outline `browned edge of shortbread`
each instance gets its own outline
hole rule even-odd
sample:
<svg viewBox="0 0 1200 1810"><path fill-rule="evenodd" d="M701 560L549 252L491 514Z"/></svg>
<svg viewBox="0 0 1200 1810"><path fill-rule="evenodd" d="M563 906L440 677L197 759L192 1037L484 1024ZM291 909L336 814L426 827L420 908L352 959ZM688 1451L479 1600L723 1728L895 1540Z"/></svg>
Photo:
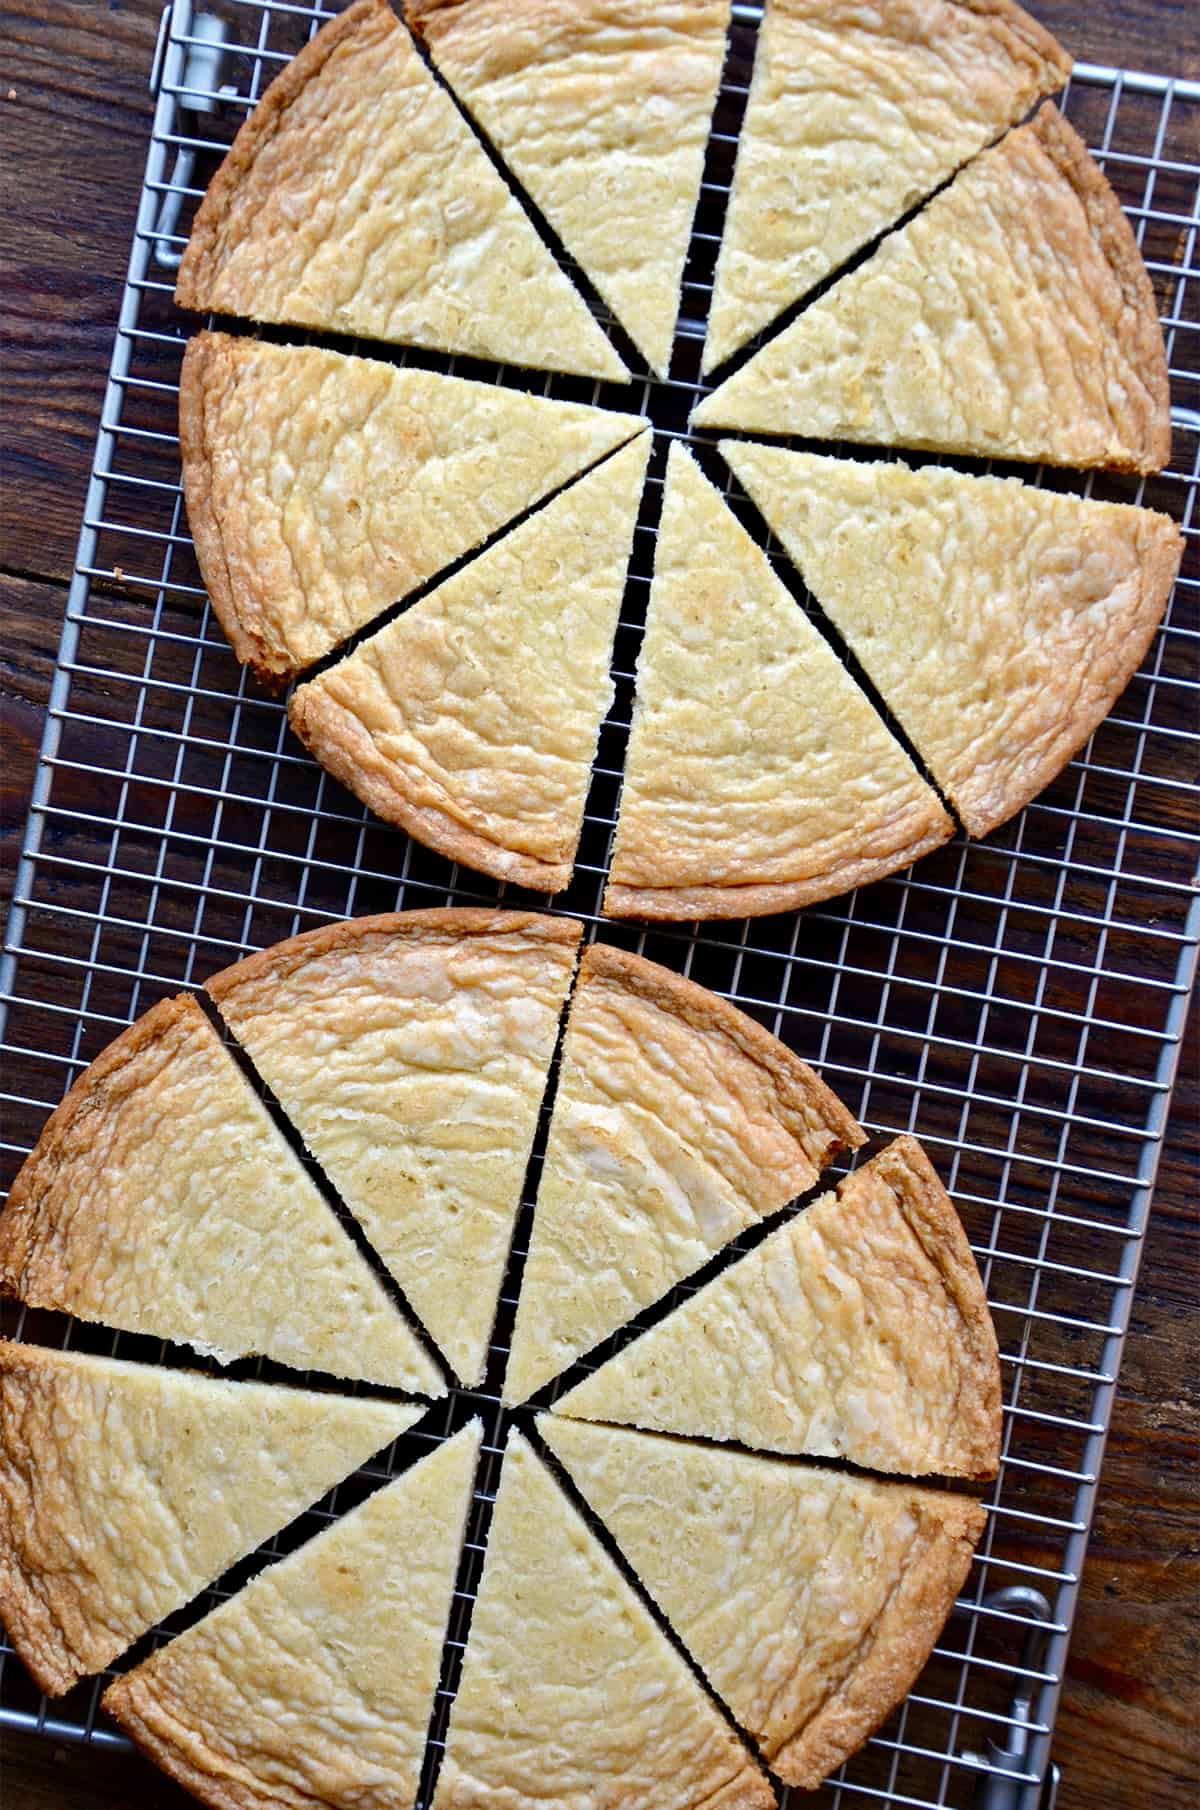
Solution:
<svg viewBox="0 0 1200 1810"><path fill-rule="evenodd" d="M775 1749L764 1749L774 1771L788 1783L812 1791L878 1728L907 1694L926 1663L967 1576L987 1516L983 1506L971 1497L931 1491L904 1491L918 1498L923 1542L887 1600L853 1666L814 1715L796 1734ZM879 1489L902 1489L900 1483L877 1484Z"/></svg>
<svg viewBox="0 0 1200 1810"><path fill-rule="evenodd" d="M0 1294L14 1296L38 1307L57 1308L66 1305L64 1295L65 1276L42 1272L46 1259L37 1230L45 1194L54 1182L68 1135L76 1130L77 1121L108 1110L110 1088L130 1061L180 1026L212 1032L207 1017L192 995L184 993L162 1000L119 1034L76 1080L44 1126L37 1144L20 1169L0 1216ZM27 1272L36 1255L39 1273L31 1278Z"/></svg>
<svg viewBox="0 0 1200 1810"><path fill-rule="evenodd" d="M419 802L409 793L406 768L379 755L373 764L360 757L368 748L379 749L374 736L354 712L330 694L320 675L298 686L288 700L289 727L318 762L381 820L397 826L434 851L494 878L550 894L560 893L570 884L583 825L581 821L568 850L559 859L547 859L509 848L485 835L436 805ZM496 539L472 551L473 558L482 558L503 537L516 531L645 435L650 425L643 416L637 429L623 442L568 479L531 509L505 524ZM603 724L598 722L589 767L589 784ZM448 579L438 578L433 596ZM370 646L373 634L355 652ZM387 625L373 633L387 633Z"/></svg>
<svg viewBox="0 0 1200 1810"><path fill-rule="evenodd" d="M776 882L654 887L626 885L610 878L603 895L602 916L662 921L688 921L706 919L737 919L798 909L880 880L905 868L953 838L957 825L938 803L936 813L930 812L931 827L904 848L878 859L850 858L823 873L793 882Z"/></svg>
<svg viewBox="0 0 1200 1810"><path fill-rule="evenodd" d="M63 1617L61 1570L40 1571L36 1564L29 1568L18 1559L10 1519L11 1503L7 1487L0 1481L0 1620L14 1649L41 1690L49 1697L61 1697L82 1677L98 1672L129 1645L127 1637L102 1628L97 1636L89 1625L82 1644L78 1639L78 1617L74 1632ZM45 1454L31 1449L19 1411L11 1412L10 1392L14 1386L36 1392L54 1389L56 1377L102 1372L112 1360L90 1358L84 1354L0 1338L0 1473L36 1476L44 1493L52 1494L56 1486L54 1469L44 1467ZM116 1368L126 1370L136 1367L118 1359ZM174 1367L172 1374L188 1374Z"/></svg>
<svg viewBox="0 0 1200 1810"><path fill-rule="evenodd" d="M1091 236L1117 281L1128 312L1121 325L1121 349L1148 393L1149 401L1141 427L1141 445L1105 461L1109 468L1150 475L1163 469L1171 455L1170 393L1165 347L1154 289L1129 221L1111 185L1078 134L1052 102L1047 102L1030 124L1017 130L1032 135L1063 180L1073 189L1083 208Z"/></svg>
<svg viewBox="0 0 1200 1810"><path fill-rule="evenodd" d="M426 846L448 858L492 877L553 895L567 888L574 872L574 849L567 860L549 861L515 851L485 837L435 806L414 802L404 785L402 771L389 762L387 775L367 770L357 757L357 746L374 741L357 716L329 695L318 680L298 687L288 703L289 726L321 766L383 821L398 826Z"/></svg>
<svg viewBox="0 0 1200 1810"><path fill-rule="evenodd" d="M939 1275L946 1295L957 1312L969 1368L953 1410L957 1437L962 1463L942 1466L943 1474L986 1480L995 1476L999 1466L1002 1419L998 1342L981 1277L959 1215L921 1144L907 1133L893 1140L887 1147L838 1185L838 1202L852 1211L857 1195L869 1195L876 1177L891 1191L897 1210Z"/></svg>
<svg viewBox="0 0 1200 1810"><path fill-rule="evenodd" d="M0 1621L12 1646L41 1691L50 1697L59 1697L69 1690L86 1669L74 1654L66 1633L57 1627L45 1593L16 1560L7 1491L0 1486ZM41 1375L63 1370L63 1352L0 1338L0 1463L6 1471L15 1463L14 1450L24 1461L28 1458L18 1416L9 1425L8 1376L24 1377L36 1389ZM46 1620L51 1621L52 1639L44 1639Z"/></svg>
<svg viewBox="0 0 1200 1810"><path fill-rule="evenodd" d="M309 963L340 951L352 951L369 939L376 938L439 946L456 945L466 941L504 937L577 948L584 930L580 920L537 913L472 907L414 909L344 920L303 933L270 946L218 972L205 983L205 991L219 1007L243 988L264 982L282 983Z"/></svg>
<svg viewBox="0 0 1200 1810"><path fill-rule="evenodd" d="M439 37L454 31L459 19L464 15L469 16L471 12L471 0L402 0L403 16L411 31L429 45ZM532 12L540 0L534 0L534 7L522 6L522 0L512 0L512 11L514 15L523 11Z"/></svg>
<svg viewBox="0 0 1200 1810"><path fill-rule="evenodd" d="M193 221L191 233L177 276L174 298L179 306L202 312L213 306L212 290L220 269L219 236L237 191L264 144L277 132L287 111L308 82L319 76L329 58L344 43L359 36L364 44L402 29L386 0L357 0L345 12L326 23L270 84L262 98L240 128L230 148L210 184Z"/></svg>
<svg viewBox="0 0 1200 1810"><path fill-rule="evenodd" d="M101 1708L123 1729L143 1755L168 1776L213 1810L271 1810L279 1799L251 1779L235 1776L225 1755L212 1749L196 1724L181 1721L169 1711L162 1710L142 1665L112 1681L101 1697ZM161 1725L179 1730L177 1738L161 1731Z"/></svg>
<svg viewBox="0 0 1200 1810"><path fill-rule="evenodd" d="M716 994L648 959L608 944L592 943L585 950L579 966L576 999L586 986L607 987L633 995L702 1033L718 1035L770 1078L781 1122L803 1146L810 1141L813 1116L819 1116L828 1134L823 1149L810 1158L817 1172L843 1150L858 1149L867 1136L852 1114L807 1063L761 1025Z"/></svg>
<svg viewBox="0 0 1200 1810"><path fill-rule="evenodd" d="M248 340L245 349L235 336L204 331L190 340L182 363L179 397L179 431L185 504L201 574L215 613L238 659L251 668L259 682L273 694L282 690L299 669L281 648L272 645L251 623L262 615L242 587L235 585L226 549L222 524L212 498L212 457L209 443L207 402L216 368L223 363L234 365L259 343Z"/></svg>
<svg viewBox="0 0 1200 1810"><path fill-rule="evenodd" d="M1042 24L1014 0L953 0L953 4L982 18L991 18L1008 29L1041 64L1039 83L1042 93L1048 93L1064 86L1071 76L1074 58Z"/></svg>
<svg viewBox="0 0 1200 1810"><path fill-rule="evenodd" d="M1159 512L1138 510L1155 527L1156 539L1139 551L1139 600L1119 649L1119 662L1102 694L1079 689L1071 714L1061 723L1051 746L1032 769L1021 768L1020 784L1009 784L998 804L991 811L981 811L960 800L949 783L946 789L968 835L973 839L985 837L1030 803L1052 782L1107 717L1141 665L1165 613L1184 550L1184 536L1173 519Z"/></svg>
<svg viewBox="0 0 1200 1810"><path fill-rule="evenodd" d="M58 1629L43 1591L16 1560L6 1489L0 1488L0 1621L13 1648L41 1691L50 1697L61 1697L86 1670L74 1655L66 1633ZM27 1458L18 1417L9 1425L8 1376L26 1378L36 1388L42 1375L62 1371L63 1352L0 1338L0 1463L6 1471L15 1463L14 1448L21 1458ZM43 1638L46 1619L50 1619L54 1636L48 1642Z"/></svg>

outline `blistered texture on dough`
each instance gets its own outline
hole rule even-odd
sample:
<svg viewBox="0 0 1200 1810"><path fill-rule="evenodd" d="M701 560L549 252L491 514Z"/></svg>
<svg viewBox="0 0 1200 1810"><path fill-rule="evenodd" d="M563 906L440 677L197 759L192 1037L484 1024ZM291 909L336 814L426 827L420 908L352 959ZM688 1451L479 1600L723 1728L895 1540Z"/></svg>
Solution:
<svg viewBox="0 0 1200 1810"><path fill-rule="evenodd" d="M585 952L568 1022L548 1141L505 1384L505 1398L518 1403L701 1265L741 1230L779 1209L813 1183L833 1156L864 1141L860 1126L806 1064L758 1025L711 993L640 957L595 944Z"/></svg>
<svg viewBox="0 0 1200 1810"><path fill-rule="evenodd" d="M1070 75L1071 59L1040 25L1010 0L875 0L767 0L715 280L703 370L720 364L783 310L909 210Z"/></svg>
<svg viewBox="0 0 1200 1810"><path fill-rule="evenodd" d="M477 1421L280 1563L105 1691L103 1707L156 1763L203 1801L222 1810L412 1810L416 1798L480 1438Z"/></svg>
<svg viewBox="0 0 1200 1810"><path fill-rule="evenodd" d="M629 373L438 81L431 75L385 0L361 0L327 25L275 80L241 128L196 215L174 292L180 306L400 342L621 382Z"/></svg>
<svg viewBox="0 0 1200 1810"><path fill-rule="evenodd" d="M971 164L913 220L889 237L866 263L836 284L699 405L695 424L1092 467L1158 471L1170 455L1170 417L1166 359L1153 291L1133 234L1113 192L1074 131L1048 103L1031 126L1018 128Z"/></svg>
<svg viewBox="0 0 1200 1810"><path fill-rule="evenodd" d="M181 381L180 418L184 486L191 529L211 601L236 652L268 684L279 685L588 466L645 428L643 419L440 374L322 351L202 332L188 345Z"/></svg>
<svg viewBox="0 0 1200 1810"><path fill-rule="evenodd" d="M625 1580L515 1429L509 1442L445 1754L434 1795L434 1810L672 1810L774 1810L775 1794Z"/></svg>
<svg viewBox="0 0 1200 1810"><path fill-rule="evenodd" d="M654 574L605 909L607 915L664 918L735 916L785 909L838 894L904 867L953 835L953 823L867 699L771 569L770 564L678 442L671 449Z"/></svg>
<svg viewBox="0 0 1200 1810"><path fill-rule="evenodd" d="M613 696L610 663L651 439L645 433L572 486L336 665L294 694L289 707L291 726L326 768L380 815L455 861L527 887L556 892L570 884L599 731Z"/></svg>
<svg viewBox="0 0 1200 1810"><path fill-rule="evenodd" d="M460 1377L469 1385L481 1381L505 1263L581 927L572 920L482 910L419 912L353 920L275 946L216 977L208 988L232 1029Z"/></svg>
<svg viewBox="0 0 1200 1810"><path fill-rule="evenodd" d="M931 466L915 472L898 463L854 463L727 441L722 451L960 815L970 834L982 837L1035 797L1104 718L1137 669L1165 609L1182 551L1182 535L1171 518L1147 510L1053 493L1009 479L969 476Z"/></svg>
<svg viewBox="0 0 1200 1810"><path fill-rule="evenodd" d="M79 1676L100 1670L146 1630L180 1607L415 1422L420 1408L221 1379L0 1341L0 1616L20 1657L44 1690L61 1695Z"/></svg>
<svg viewBox="0 0 1200 1810"><path fill-rule="evenodd" d="M281 1363L438 1395L445 1390L436 1368L343 1229L191 995L162 1001L117 1038L75 1083L18 1175L0 1221L0 1288L30 1304L191 1346L223 1363L257 1353Z"/></svg>
<svg viewBox="0 0 1200 1810"><path fill-rule="evenodd" d="M842 1458L885 1472L982 1476L994 1474L999 1458L1000 1406L997 1341L975 1263L955 1211L918 1143L905 1136L770 1236L560 1399L554 1410L575 1418L617 1422L729 1441L768 1451Z"/></svg>
<svg viewBox="0 0 1200 1810"><path fill-rule="evenodd" d="M864 1740L906 1694L926 1660L965 1579L985 1518L983 1507L967 1497L839 1474L817 1467L545 1416L538 1427L713 1686L785 1781L811 1790Z"/></svg>
<svg viewBox="0 0 1200 1810"><path fill-rule="evenodd" d="M435 62L584 272L660 376L669 365L683 269L702 178L706 145L724 57L730 0L580 0L409 0L406 16L428 43Z"/></svg>

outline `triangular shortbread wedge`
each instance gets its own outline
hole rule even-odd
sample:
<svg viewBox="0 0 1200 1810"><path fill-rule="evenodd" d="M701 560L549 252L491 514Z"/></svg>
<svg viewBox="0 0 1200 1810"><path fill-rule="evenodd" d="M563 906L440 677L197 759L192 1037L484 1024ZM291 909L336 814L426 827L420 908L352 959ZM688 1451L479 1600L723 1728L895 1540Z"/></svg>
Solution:
<svg viewBox="0 0 1200 1810"><path fill-rule="evenodd" d="M790 909L843 892L901 869L951 837L955 825L866 697L771 569L767 559L678 442L671 449L623 788L604 910L607 915L663 919L733 917Z"/></svg>
<svg viewBox="0 0 1200 1810"><path fill-rule="evenodd" d="M181 377L180 422L185 498L200 565L215 610L237 654L264 683L276 688L522 513L645 428L644 419L417 369L308 348L202 332L189 344Z"/></svg>
<svg viewBox="0 0 1200 1810"><path fill-rule="evenodd" d="M157 1765L202 1800L223 1810L345 1810L368 1803L409 1810L415 1805L480 1440L481 1422L475 1421L354 1510L259 1576L238 1594L107 1688L102 1706Z"/></svg>
<svg viewBox="0 0 1200 1810"><path fill-rule="evenodd" d="M224 1364L248 1355L436 1396L446 1391L435 1366L328 1206L193 997L181 995L161 1002L119 1036L85 1071L47 1122L37 1146L20 1171L0 1219L0 1290L36 1307L65 1311L86 1320L188 1345Z"/></svg>
<svg viewBox="0 0 1200 1810"><path fill-rule="evenodd" d="M582 926L573 920L481 909L420 912L351 920L276 945L215 977L207 986L222 1014L465 1385L481 1382L502 1276Z"/></svg>
<svg viewBox="0 0 1200 1810"><path fill-rule="evenodd" d="M703 172L705 152L724 56L731 0L573 0L409 0L406 17L427 43L435 63L656 372L665 377L671 354L683 269Z"/></svg>
<svg viewBox="0 0 1200 1810"><path fill-rule="evenodd" d="M0 1341L0 1616L19 1655L44 1691L61 1695L79 1676L100 1670L154 1624L177 1609L414 1423L420 1407L261 1384L209 1379L198 1374Z"/></svg>
<svg viewBox="0 0 1200 1810"><path fill-rule="evenodd" d="M834 1156L865 1141L858 1123L807 1065L751 1019L703 988L639 956L597 943L585 951L569 1014L545 1158L505 1382L505 1399L519 1403L702 1265L723 1245L809 1188Z"/></svg>
<svg viewBox="0 0 1200 1810"><path fill-rule="evenodd" d="M538 1428L720 1697L759 1744L773 1771L790 1784L812 1790L886 1718L916 1680L964 1582L986 1517L982 1505L967 1496L839 1473L816 1466L545 1415Z"/></svg>
<svg viewBox="0 0 1200 1810"><path fill-rule="evenodd" d="M753 1760L520 1433L510 1433L489 1540L432 1810L547 1810L616 1810L773 1810L775 1796Z"/></svg>
<svg viewBox="0 0 1200 1810"><path fill-rule="evenodd" d="M1071 72L1071 59L1045 30L1012 0L879 0L868 8L858 0L767 0L714 285L704 357L705 372L723 362L785 309L930 193L1043 97L1062 87Z"/></svg>
<svg viewBox="0 0 1200 1810"><path fill-rule="evenodd" d="M1166 359L1154 292L1128 221L1109 185L1076 133L1048 102L1031 125L1019 127L969 165L911 221L891 235L863 265L840 280L699 405L693 418L697 425L1090 467L1155 472L1169 459L1171 430Z"/></svg>
<svg viewBox="0 0 1200 1810"><path fill-rule="evenodd" d="M955 1210L919 1144L903 1136L722 1273L561 1398L554 1408L568 1417L620 1423L731 1442L770 1452L844 1458L879 1471L973 1477L994 1475L999 1459L1000 1396L997 1342L978 1271Z"/></svg>
<svg viewBox="0 0 1200 1810"><path fill-rule="evenodd" d="M1148 510L1047 491L1010 479L970 476L931 466L914 472L901 463L856 463L745 443L723 442L721 450L961 817L970 835L984 836L1035 797L1101 722L1138 668L1165 609L1182 553L1183 537L1171 518Z"/></svg>
<svg viewBox="0 0 1200 1810"><path fill-rule="evenodd" d="M610 665L651 440L647 432L607 459L352 652L293 694L288 710L292 728L328 770L376 812L444 855L492 876L546 892L560 892L571 880L599 732L613 696Z"/></svg>
<svg viewBox="0 0 1200 1810"><path fill-rule="evenodd" d="M380 339L621 382L629 373L444 90L426 67L386 0L358 0L326 25L274 81L240 130L197 212L177 278L176 301L185 307Z"/></svg>

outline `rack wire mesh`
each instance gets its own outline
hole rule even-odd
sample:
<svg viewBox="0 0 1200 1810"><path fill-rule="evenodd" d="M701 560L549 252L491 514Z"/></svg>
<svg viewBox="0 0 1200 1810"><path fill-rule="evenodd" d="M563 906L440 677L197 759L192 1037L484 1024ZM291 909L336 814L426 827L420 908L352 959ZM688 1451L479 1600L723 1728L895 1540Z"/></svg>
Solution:
<svg viewBox="0 0 1200 1810"><path fill-rule="evenodd" d="M1118 189L1141 242L1160 303L1172 377L1175 435L1170 469L1143 483L1039 472L1039 481L1166 508L1184 524L1188 552L1169 612L1139 675L1087 747L1020 818L980 845L958 840L898 877L794 916L642 933L604 922L602 931L728 995L812 1061L874 1133L917 1132L938 1163L966 1222L1000 1332L1005 1406L1003 1461L978 1562L930 1663L903 1707L813 1802L926 1806L1039 1804L1088 1529L1200 932L1196 858L1200 435L1200 85L1078 64L1063 105ZM165 10L152 81L157 107L103 415L6 945L6 1182L69 1084L118 1030L157 999L276 939L346 915L421 905L529 898L450 865L369 816L289 738L284 710L246 679L210 613L186 526L176 432L178 363L192 324L173 308L171 272L197 198L241 118L325 13L281 0L221 0L228 42L218 65L207 18L176 0ZM665 454L698 396L702 326L753 52L758 7L738 5L687 275L672 377L619 389L413 354L414 361L569 398L645 408L657 440L617 647L618 698L603 734L575 883L556 904L598 925ZM481 1409L488 1435L430 1747L437 1754L474 1587L502 1429L496 1384L514 1303L509 1280L484 1389L454 1396L394 1448L387 1472ZM76 1741L123 1744L97 1709L103 1678L47 1704L6 1647L0 1659L0 1722ZM360 1496L380 1475L368 1468L134 1651L135 1659ZM14 1335L154 1360L191 1355L47 1314L4 1308ZM519 1266L529 1208L513 1249Z"/></svg>

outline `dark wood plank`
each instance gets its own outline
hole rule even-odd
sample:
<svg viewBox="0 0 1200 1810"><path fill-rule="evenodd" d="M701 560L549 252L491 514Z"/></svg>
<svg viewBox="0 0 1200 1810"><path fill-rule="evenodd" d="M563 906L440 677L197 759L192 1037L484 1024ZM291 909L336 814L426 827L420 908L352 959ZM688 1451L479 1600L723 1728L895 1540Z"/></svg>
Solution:
<svg viewBox="0 0 1200 1810"><path fill-rule="evenodd" d="M0 1739L0 1801L7 1810L195 1810L195 1799L138 1758L99 1750L84 1750L36 1736L5 1733Z"/></svg>
<svg viewBox="0 0 1200 1810"><path fill-rule="evenodd" d="M1172 74L1191 79L1200 78L1200 36L1197 32L1195 0L1033 0L1027 9L1056 35L1077 60L1135 70Z"/></svg>
<svg viewBox="0 0 1200 1810"><path fill-rule="evenodd" d="M1193 1010L1135 1299L1053 1749L1065 1776L1058 1810L1091 1810L1104 1805L1184 1807L1196 1803L1200 1777L1197 1684L1200 1674L1200 1541L1200 1372L1195 1361L1195 1323L1200 1221L1196 1187L1196 1128L1200 1120L1200 1012Z"/></svg>
<svg viewBox="0 0 1200 1810"><path fill-rule="evenodd" d="M4 443L0 456L0 565L19 573L66 579L70 572L140 187L151 113L148 80L160 10L154 0L94 0L9 0L0 14L0 39L4 44L0 101L6 152L0 160L0 269L4 298Z"/></svg>
<svg viewBox="0 0 1200 1810"><path fill-rule="evenodd" d="M5 439L0 467L0 565L19 575L0 584L5 631L0 669L3 903L35 759L141 176L150 111L147 80L159 12L154 0L17 0L1 9L0 110L5 146L0 162L0 272L9 342L4 361ZM1118 1803L1136 1810L1191 1810L1200 1766L1190 1715L1200 1663L1196 1624L1200 1405L1192 1329L1197 1261L1196 1128L1200 1107L1194 1023L1160 1174L1057 1731L1055 1754L1065 1772L1059 1810L1087 1810ZM0 1798L18 1810L174 1810L189 1801L138 1758L80 1750L28 1737L5 1736ZM1200 77L1194 0L1040 0L1038 14L1081 59Z"/></svg>
<svg viewBox="0 0 1200 1810"><path fill-rule="evenodd" d="M0 617L4 625L4 651L0 663L0 747L4 751L0 770L0 917L7 911L42 734L66 594L65 587L19 579L0 573Z"/></svg>

